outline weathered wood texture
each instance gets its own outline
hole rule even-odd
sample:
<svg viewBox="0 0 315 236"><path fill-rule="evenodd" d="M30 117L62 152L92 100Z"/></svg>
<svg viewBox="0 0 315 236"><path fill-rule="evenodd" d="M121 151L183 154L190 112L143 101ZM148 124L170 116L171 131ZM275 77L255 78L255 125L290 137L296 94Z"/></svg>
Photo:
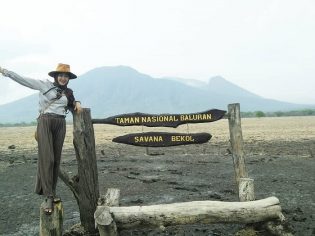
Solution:
<svg viewBox="0 0 315 236"><path fill-rule="evenodd" d="M77 201L79 207L81 224L86 232L90 234L97 232L95 228L94 213L96 209L99 196L98 171L97 166L95 148L95 142L93 125L91 119L90 109L84 108L80 114L74 113L73 116L73 122L74 128L73 132L74 138L73 142L74 144L78 166L78 173L71 178L65 171L60 171L59 176L72 191Z"/></svg>
<svg viewBox="0 0 315 236"><path fill-rule="evenodd" d="M281 208L279 204L279 200L275 197L271 197L265 199L247 202L230 202L208 201L199 201L180 203L166 204L146 206L114 207L109 207L109 210L119 230L126 229L161 227L174 225L195 224L226 223L251 223L264 221L278 219L281 214ZM111 224L111 219L107 221Z"/></svg>
<svg viewBox="0 0 315 236"><path fill-rule="evenodd" d="M54 208L52 214L48 215L45 213L44 208L45 207L43 202L40 208L40 236L62 236L63 230L63 216L64 214L62 202L61 202L54 204Z"/></svg>
<svg viewBox="0 0 315 236"><path fill-rule="evenodd" d="M120 189L110 188L104 197L100 197L99 201L99 205L94 215L95 219L95 222L98 228L100 235L101 236L116 236L118 235L117 228L116 224L112 217L110 213L110 206L119 206Z"/></svg>
<svg viewBox="0 0 315 236"><path fill-rule="evenodd" d="M109 124L123 126L128 126L141 125L149 127L173 127L175 128L182 124L191 123L197 123L212 122L216 121L220 119L225 115L226 111L216 109L212 109L203 112L186 114L149 114L137 112L135 113L123 114L110 117L103 119L93 119L92 122L96 124Z"/></svg>
<svg viewBox="0 0 315 236"><path fill-rule="evenodd" d="M250 178L240 178L239 187L239 198L241 202L247 201L251 201L255 200L254 187L254 180Z"/></svg>
<svg viewBox="0 0 315 236"><path fill-rule="evenodd" d="M230 140L233 160L235 172L235 177L237 185L238 187L240 178L247 178L248 176L245 165L244 148L242 132L241 125L240 109L240 105L241 104L238 103L234 104L229 104L228 107L228 118L229 122ZM237 190L239 190L238 188L237 186Z"/></svg>
<svg viewBox="0 0 315 236"><path fill-rule="evenodd" d="M123 136L115 137L112 141L114 142L132 145L136 146L157 147L177 146L180 145L199 144L207 142L212 138L211 134L205 133L192 133L188 134L182 133L177 133L157 132L147 132L143 133L138 133L128 134Z"/></svg>

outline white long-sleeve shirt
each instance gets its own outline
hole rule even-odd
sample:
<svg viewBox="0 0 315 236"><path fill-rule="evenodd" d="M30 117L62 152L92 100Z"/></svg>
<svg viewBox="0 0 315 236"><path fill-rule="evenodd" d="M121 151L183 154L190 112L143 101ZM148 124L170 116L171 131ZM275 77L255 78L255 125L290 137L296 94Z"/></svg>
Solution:
<svg viewBox="0 0 315 236"><path fill-rule="evenodd" d="M58 99L56 99L57 97L58 90L52 82L48 80L45 81L41 80L37 80L21 76L11 71L7 71L6 74L8 77L20 84L29 88L40 91L39 92L39 112L40 114L44 114L51 113L59 115L66 115L66 107L68 102L67 98L64 93L61 93L61 97Z"/></svg>

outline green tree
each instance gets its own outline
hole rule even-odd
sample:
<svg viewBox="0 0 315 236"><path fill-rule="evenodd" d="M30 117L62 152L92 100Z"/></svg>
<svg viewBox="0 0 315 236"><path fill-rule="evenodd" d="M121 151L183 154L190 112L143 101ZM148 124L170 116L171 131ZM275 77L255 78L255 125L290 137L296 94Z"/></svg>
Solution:
<svg viewBox="0 0 315 236"><path fill-rule="evenodd" d="M260 118L261 117L265 117L266 116L264 112L260 111L256 111L255 114L256 117Z"/></svg>

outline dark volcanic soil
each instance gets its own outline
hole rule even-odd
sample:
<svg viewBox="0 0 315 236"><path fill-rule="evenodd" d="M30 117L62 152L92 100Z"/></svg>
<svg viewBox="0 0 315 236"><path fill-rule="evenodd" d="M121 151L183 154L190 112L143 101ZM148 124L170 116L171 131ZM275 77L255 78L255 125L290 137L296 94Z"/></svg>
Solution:
<svg viewBox="0 0 315 236"><path fill-rule="evenodd" d="M121 205L143 205L203 200L237 201L232 156L226 153L228 143L216 144L209 143L203 145L157 149L150 148L148 152L161 155L147 155L145 148L122 145L107 148L97 147L100 190L103 194L107 188L112 187L121 189ZM301 142L279 143L270 143L262 142L247 147L246 166L250 177L254 179L256 199L260 199L272 196L279 198L283 211L289 225L295 234L303 236L315 235L315 159L309 147L314 147L314 141L307 140ZM0 207L0 235L38 235L39 217L39 206L42 200L39 196L33 193L36 171L36 164L37 158L35 154L15 153L11 155L0 155L0 194L1 198ZM163 232L158 230L129 231L121 232L122 235L233 235L244 227L244 225L232 225L216 224L216 225L168 227ZM65 228L69 229L71 225L79 222L78 208L70 190L59 180L58 191L64 201L65 217ZM72 150L64 150L63 168L72 173L76 173L76 161Z"/></svg>

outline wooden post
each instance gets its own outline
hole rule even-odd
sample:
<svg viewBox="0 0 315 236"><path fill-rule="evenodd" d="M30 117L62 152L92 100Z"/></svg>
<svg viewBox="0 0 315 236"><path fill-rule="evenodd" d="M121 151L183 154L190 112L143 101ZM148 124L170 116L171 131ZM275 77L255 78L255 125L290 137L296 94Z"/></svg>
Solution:
<svg viewBox="0 0 315 236"><path fill-rule="evenodd" d="M99 201L99 205L96 210L94 214L95 222L98 228L100 235L101 236L117 236L118 234L116 224L112 217L110 213L110 207L113 206L119 206L120 189L110 188L107 191L106 195L104 197L100 197Z"/></svg>
<svg viewBox="0 0 315 236"><path fill-rule="evenodd" d="M81 224L87 234L93 234L97 232L95 228L94 213L96 209L99 196L98 173L96 158L94 131L91 119L90 109L83 108L81 114L73 113L73 122L74 128L73 133L74 139L73 141L75 149L78 166L78 174L70 178L65 171L60 171L59 176L72 191L77 201L79 207Z"/></svg>
<svg viewBox="0 0 315 236"><path fill-rule="evenodd" d="M241 125L240 109L240 105L241 104L238 103L234 104L229 104L228 107L228 118L229 122L230 140L232 152L234 166L235 172L235 177L237 185L237 191L239 191L239 186L240 178L247 178L248 176L245 165L244 155L243 140Z"/></svg>
<svg viewBox="0 0 315 236"><path fill-rule="evenodd" d="M251 201L255 200L254 187L254 180L250 178L240 178L239 187L239 199L241 202L246 201Z"/></svg>
<svg viewBox="0 0 315 236"><path fill-rule="evenodd" d="M45 212L43 203L40 208L40 236L62 236L63 228L63 216L64 212L63 209L62 202L61 202L53 204L54 208L52 214L48 215Z"/></svg>

